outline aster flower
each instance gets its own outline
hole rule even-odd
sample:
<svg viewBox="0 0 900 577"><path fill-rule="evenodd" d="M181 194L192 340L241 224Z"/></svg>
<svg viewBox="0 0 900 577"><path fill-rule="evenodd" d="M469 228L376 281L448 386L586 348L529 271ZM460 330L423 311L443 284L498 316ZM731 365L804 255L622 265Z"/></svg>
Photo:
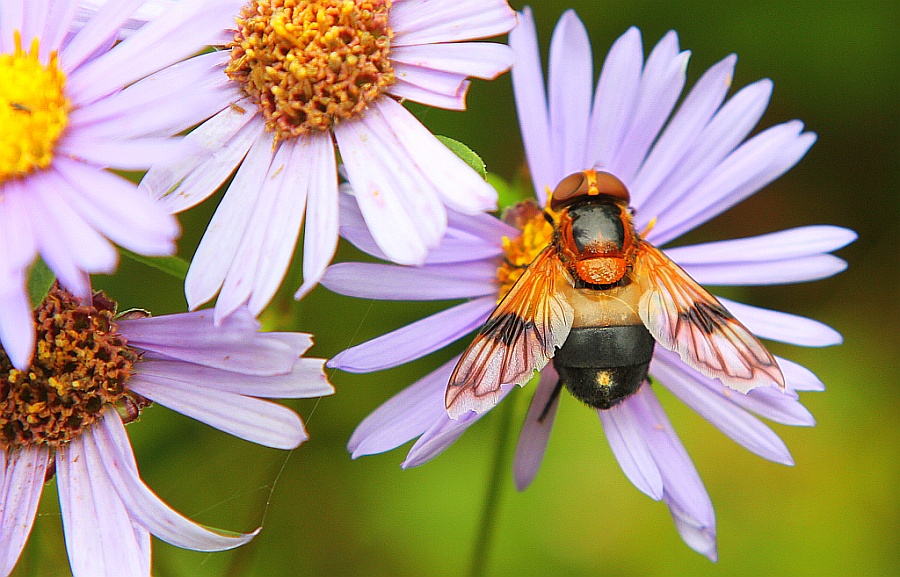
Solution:
<svg viewBox="0 0 900 577"><path fill-rule="evenodd" d="M620 178L630 190L638 231L657 221L644 238L659 247L722 212L783 174L803 156L815 139L797 120L781 124L746 139L767 106L772 83L765 79L744 88L725 101L736 58L731 55L707 71L672 113L684 85L688 53L680 51L675 33L666 34L644 61L640 32L633 27L615 42L602 68L596 93L592 95L591 53L586 30L572 11L561 17L550 46L549 95L544 87L535 28L527 8L509 39L516 57L513 82L526 153L538 203L545 206L548 192L566 175L595 166ZM329 266L322 285L340 293L363 298L398 300L469 299L463 303L345 351L328 361L330 366L353 372L378 371L417 359L458 340L481 326L510 286L512 269L530 262L550 240L551 231L534 203L507 213L507 222L488 216L451 215L447 236L420 268L368 263L342 263ZM690 547L713 560L717 557L714 509L700 478L648 382L620 404L598 412L611 447L625 474L644 493L667 504L680 534ZM763 386L741 394L691 368L674 353L656 345L650 365L650 376L740 445L769 460L789 465L794 463L783 441L755 415L786 425L811 426L815 420L800 402L796 391L823 391L822 383L805 367L776 356L786 383L785 391ZM783 284L825 278L843 270L847 263L829 253L855 240L854 232L834 226L807 226L758 236L669 249L664 252L699 282L715 285ZM445 390L458 356L390 399L359 424L348 445L353 457L387 451L418 437L402 467L419 466L441 453L483 415L468 411L453 421L445 408ZM551 364L542 369L517 447L513 470L516 487L523 491L535 477L547 445L558 402L553 393L559 378ZM838 345L841 335L816 320L721 299L730 312L758 337L803 346ZM368 254L383 257L358 215L351 219L352 199L347 199L341 233ZM515 387L504 385L501 399Z"/></svg>
<svg viewBox="0 0 900 577"><path fill-rule="evenodd" d="M193 3L144 25L140 33L110 48L122 25L141 3L133 0L111 0L76 32L70 33L79 4L78 0L57 0L51 3L0 0L0 179L0 325L0 341L16 368L27 367L35 342L31 311L25 289L27 271L39 254L58 278L80 298L90 298L89 274L112 272L119 256L111 241L139 254L151 256L171 255L179 232L177 220L128 181L112 174L104 169L143 170L153 161L175 160L188 150L183 142L165 137L188 128L180 110L170 105L173 94L163 83L145 77L201 50L231 17L218 9L207 9L201 22Z"/></svg>
<svg viewBox="0 0 900 577"><path fill-rule="evenodd" d="M219 551L243 545L257 533L225 534L198 525L168 507L142 482L123 423L136 419L142 409L154 401L242 438L271 447L292 449L308 438L302 422L294 412L265 398L306 398L333 393L323 373L323 360L300 358L312 343L309 335L297 333L258 333L259 325L245 308L216 327L208 311L148 318L146 313L136 311L114 318L115 304L98 292L90 305L81 304L70 293L55 287L35 312L39 336L34 361L27 373L14 368L0 348L0 575L10 574L29 535L46 478L57 474L60 507L71 568L74 575L150 575L150 534L177 546L202 551Z"/></svg>
<svg viewBox="0 0 900 577"><path fill-rule="evenodd" d="M203 123L186 138L200 150L174 162L162 161L148 171L141 186L173 212L183 211L209 197L232 172L237 171L195 254L186 282L187 301L192 309L218 295L215 314L219 320L245 303L257 314L268 304L285 276L305 217L302 284L295 296L299 298L317 284L334 254L338 239L339 187L335 146L339 150L344 172L375 240L390 259L405 264L421 264L428 249L436 246L446 227L446 206L466 214L496 208L496 192L477 174L445 147L397 101L408 100L452 110L463 110L470 77L492 79L511 66L511 51L503 44L462 41L507 33L515 24L515 14L504 0L320 0L293 4L276 0L253 0L240 11L241 2L215 0L215 4L232 6L238 24L220 32L224 50L195 58L166 79L189 93L196 84L217 87L211 97L178 102L184 113Z"/></svg>

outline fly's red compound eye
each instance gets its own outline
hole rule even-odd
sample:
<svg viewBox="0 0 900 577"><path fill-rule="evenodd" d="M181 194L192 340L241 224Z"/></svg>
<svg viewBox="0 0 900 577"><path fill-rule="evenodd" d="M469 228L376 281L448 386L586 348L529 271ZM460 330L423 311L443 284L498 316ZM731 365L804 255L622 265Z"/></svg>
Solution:
<svg viewBox="0 0 900 577"><path fill-rule="evenodd" d="M627 204L630 203L630 195L626 186L619 178L608 172L595 172L596 184L599 194L611 197L623 201Z"/></svg>
<svg viewBox="0 0 900 577"><path fill-rule="evenodd" d="M584 172L578 172L570 175L564 178L557 186L552 195L551 204L551 208L555 210L558 207L568 203L581 196L588 194L589 186L587 174Z"/></svg>
<svg viewBox="0 0 900 577"><path fill-rule="evenodd" d="M630 202L630 196L626 187L620 179L610 173L587 170L567 176L558 184L551 197L551 209L556 210L561 207L572 203L584 197L591 196L606 196L618 201Z"/></svg>

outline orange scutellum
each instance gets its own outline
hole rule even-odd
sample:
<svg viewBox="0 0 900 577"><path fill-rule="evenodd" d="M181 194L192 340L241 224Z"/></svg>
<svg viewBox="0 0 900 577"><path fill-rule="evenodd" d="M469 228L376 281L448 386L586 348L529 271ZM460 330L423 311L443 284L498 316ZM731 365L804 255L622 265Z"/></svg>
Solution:
<svg viewBox="0 0 900 577"><path fill-rule="evenodd" d="M27 53L22 47L21 35L17 30L14 34L15 49L11 52L0 54L0 145L0 183L25 176L37 170L47 168L53 160L55 145L66 127L71 106L64 92L65 76L61 69L55 51L44 64L39 57L39 42L35 37Z"/></svg>
<svg viewBox="0 0 900 577"><path fill-rule="evenodd" d="M225 71L230 78L242 84L244 90L256 103L266 120L266 127L280 140L295 138L314 131L328 131L339 122L357 117L396 81L389 54L393 34L388 24L389 0L254 0L241 11L234 41L230 44L231 60Z"/></svg>

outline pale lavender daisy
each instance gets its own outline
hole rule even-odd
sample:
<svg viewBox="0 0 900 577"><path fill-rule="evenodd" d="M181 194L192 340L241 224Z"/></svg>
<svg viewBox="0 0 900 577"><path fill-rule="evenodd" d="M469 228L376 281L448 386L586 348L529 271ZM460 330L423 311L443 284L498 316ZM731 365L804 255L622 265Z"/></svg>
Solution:
<svg viewBox="0 0 900 577"><path fill-rule="evenodd" d="M195 254L186 281L186 297L192 310L217 295L216 319L223 318L245 303L257 314L269 303L285 276L304 225L303 283L294 297L299 298L317 284L336 249L339 231L339 187L336 148L350 185L374 238L388 258L403 264L420 264L446 230L447 207L467 214L496 208L496 191L428 131L401 103L402 99L453 110L463 110L470 77L492 79L510 67L512 56L508 46L500 43L463 41L507 33L517 20L505 0L322 0L292 4L276 0L253 0L240 10L243 1L215 2L233 6L238 25L221 30L222 50L195 58L169 79L189 94L195 85L218 87L210 98L178 101L181 108L201 125L186 137L199 150L174 162L161 161L146 174L141 186L173 212L181 212L207 198L237 170Z"/></svg>
<svg viewBox="0 0 900 577"><path fill-rule="evenodd" d="M45 481L56 473L65 540L73 575L151 575L150 534L179 547L202 551L219 551L245 544L258 532L225 534L200 526L170 508L143 483L123 424L136 419L142 409L153 401L239 437L270 447L292 450L308 438L301 418L288 408L264 399L317 397L334 392L324 375L322 359L301 358L312 342L309 335L297 333L261 333L253 316L244 308L216 327L209 311L153 317L137 310L115 318L115 304L98 292L89 305L55 286L35 313L39 336L34 360L28 371L18 371L0 348L0 575L10 574L29 536Z"/></svg>
<svg viewBox="0 0 900 577"><path fill-rule="evenodd" d="M657 222L644 238L658 246L703 223L765 186L795 164L815 141L798 120L780 124L747 139L768 103L772 84L766 79L744 88L725 101L735 61L732 55L708 70L672 113L684 85L688 53L680 51L675 33L667 34L644 60L639 30L632 28L616 41L604 63L596 93L592 95L591 53L587 33L574 12L566 12L557 27L550 49L549 94L545 91L534 24L527 8L509 39L517 59L512 72L519 117L538 202L543 205L557 182L568 174L596 166L617 176L629 187L639 231L655 218ZM469 299L461 304L339 353L328 365L355 373L381 370L414 360L456 341L481 326L514 281L517 267L528 264L550 241L552 230L535 203L526 203L506 214L507 223L488 215L470 216L452 214L447 235L420 268L368 263L341 263L330 266L321 283L336 292L362 298L401 300ZM628 478L644 493L667 504L680 534L690 547L713 560L717 559L715 511L699 476L648 383L613 408L598 411L612 450ZM786 383L784 392L767 386L741 394L685 365L678 355L656 345L650 367L651 377L739 444L770 461L790 465L794 461L782 440L755 415L786 425L811 426L815 420L799 401L796 391L819 391L825 387L807 368L776 356ZM847 267L843 259L827 254L855 240L853 231L820 224L751 237L668 249L666 254L700 282L713 285L767 285L808 281L832 276ZM458 356L387 401L360 424L348 444L353 457L391 450L417 437L402 467L420 466L446 449L482 415L469 411L451 420L445 406L445 391ZM514 464L514 482L521 491L532 482L542 460L558 404L556 371L550 364L542 370L517 446ZM732 314L759 337L802 346L826 346L841 343L840 334L816 320L721 299ZM348 200L341 233L368 254L383 257ZM501 399L514 387L504 386Z"/></svg>
<svg viewBox="0 0 900 577"><path fill-rule="evenodd" d="M112 242L144 256L173 255L180 230L176 218L132 184L105 169L143 170L153 162L179 159L189 148L181 141L167 137L190 127L179 108L171 106L173 94L163 80L145 77L201 50L230 19L230 13L208 8L200 19L193 3L148 23L124 42L114 44L121 26L143 2L134 0L110 0L73 34L75 16L79 9L79 0L30 1L0 0L0 149L0 341L16 368L26 368L35 344L31 310L25 288L27 271L39 254L58 278L80 298L90 298L89 274L112 272L119 256Z"/></svg>

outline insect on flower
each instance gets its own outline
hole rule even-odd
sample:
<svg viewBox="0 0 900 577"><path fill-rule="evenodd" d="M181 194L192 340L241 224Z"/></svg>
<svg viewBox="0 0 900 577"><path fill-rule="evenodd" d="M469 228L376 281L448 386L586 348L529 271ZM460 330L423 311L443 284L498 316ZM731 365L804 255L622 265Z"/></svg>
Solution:
<svg viewBox="0 0 900 577"><path fill-rule="evenodd" d="M457 364L447 387L445 401L449 416L457 418L469 410L481 413L493 407L501 398L501 384L524 384L552 358L559 380L542 414L543 419L564 385L576 398L597 409L609 409L637 391L646 380L655 344L678 353L682 360L708 377L720 379L726 386L744 393L761 386L785 387L784 378L775 360L754 335L682 269L634 230L628 188L614 174L589 169L564 178L554 190L544 215L553 228L551 240L524 271L487 320Z"/></svg>

